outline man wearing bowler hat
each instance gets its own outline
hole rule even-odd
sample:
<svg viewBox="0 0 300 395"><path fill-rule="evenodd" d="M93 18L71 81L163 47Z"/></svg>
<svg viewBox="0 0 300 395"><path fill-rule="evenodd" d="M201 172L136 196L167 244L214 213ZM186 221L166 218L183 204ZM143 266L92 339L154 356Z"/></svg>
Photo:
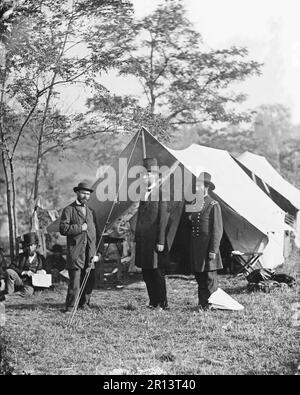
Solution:
<svg viewBox="0 0 300 395"><path fill-rule="evenodd" d="M135 265L142 269L143 278L146 284L149 297L149 308L168 309L167 293L164 272L169 262L169 258L167 242L167 232L169 216L167 202L162 201L158 187L159 175L156 158L144 158L144 166L147 171L144 177L146 193L139 205L138 212L135 236L136 245L135 260ZM152 197L156 194L156 200Z"/></svg>
<svg viewBox="0 0 300 395"><path fill-rule="evenodd" d="M24 235L23 238L23 246L24 252L19 255L17 262L10 265L7 271L7 294L9 295L13 294L17 290L21 292L17 293L21 296L31 296L34 292L34 288L32 284L32 275L38 273L46 273L45 268L45 259L42 255L37 252L39 242L36 233L32 232Z"/></svg>
<svg viewBox="0 0 300 395"><path fill-rule="evenodd" d="M75 201L63 210L60 222L60 232L63 236L67 236L67 267L69 274L69 284L66 301L66 312L71 312L74 306L75 302L79 295L81 286L87 270L90 270L89 276L79 301L79 308L85 309L89 309L90 299L95 281L95 272L94 263L99 260L99 256L96 256L96 223L94 213L87 205L87 203L93 190L86 182L81 182L73 189L77 196Z"/></svg>
<svg viewBox="0 0 300 395"><path fill-rule="evenodd" d="M223 226L221 208L218 202L210 196L210 192L214 190L215 186L211 180L211 175L205 172L200 175L196 181L196 193L199 197L200 207L197 205L192 206L192 212L188 213L191 231L191 266L195 274L195 277L198 284L198 288L199 310L210 310L209 298L218 288L218 278L217 271L223 267L219 249L223 233Z"/></svg>

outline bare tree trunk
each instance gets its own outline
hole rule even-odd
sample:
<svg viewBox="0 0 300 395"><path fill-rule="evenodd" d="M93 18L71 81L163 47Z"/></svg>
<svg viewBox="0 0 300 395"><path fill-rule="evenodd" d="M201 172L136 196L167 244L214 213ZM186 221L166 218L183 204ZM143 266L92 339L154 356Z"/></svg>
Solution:
<svg viewBox="0 0 300 395"><path fill-rule="evenodd" d="M53 76L50 89L49 90L47 97L44 111L42 120L41 125L38 142L38 147L36 164L36 168L34 186L34 201L38 198L39 194L39 187L40 175L42 163L43 155L42 156L43 149L43 145L44 129L50 102L53 90L53 85L55 81L56 77L56 72Z"/></svg>
<svg viewBox="0 0 300 395"><path fill-rule="evenodd" d="M6 62L6 52L4 55L4 63L2 66L2 71L0 75L1 79L0 109L0 132L1 154L1 158L3 166L6 184L6 197L7 211L9 227L9 234L10 252L11 260L13 260L15 256L16 234L16 230L15 223L16 213L14 212L15 208L13 201L15 201L15 190L14 186L12 187L14 180L11 176L12 176L11 171L10 161L8 148L6 143L4 127L4 96L6 79L7 75Z"/></svg>
<svg viewBox="0 0 300 395"><path fill-rule="evenodd" d="M12 197L11 184L11 180L9 176L8 169L7 160L6 162L4 151L2 151L2 163L3 165L6 184L6 196L7 210L9 229L9 236L10 252L11 260L13 261L15 256L16 250L16 240L15 225L14 221L15 215L13 210Z"/></svg>
<svg viewBox="0 0 300 395"><path fill-rule="evenodd" d="M36 165L36 169L34 185L34 202L38 198L39 194L40 173L42 165L43 157L43 143L45 123L47 118L47 114L49 107L57 75L57 71L54 71L49 88L42 120L41 125L38 142L38 147ZM64 53L70 30L73 20L74 14L71 14L62 44L58 57L56 62L58 63L61 59ZM73 0L72 7L74 7L75 1Z"/></svg>
<svg viewBox="0 0 300 395"><path fill-rule="evenodd" d="M12 197L12 203L13 223L15 240L18 233L18 223L17 214L16 199L16 195L15 176L13 162L12 158L11 160L10 158L9 163L10 173L11 177Z"/></svg>

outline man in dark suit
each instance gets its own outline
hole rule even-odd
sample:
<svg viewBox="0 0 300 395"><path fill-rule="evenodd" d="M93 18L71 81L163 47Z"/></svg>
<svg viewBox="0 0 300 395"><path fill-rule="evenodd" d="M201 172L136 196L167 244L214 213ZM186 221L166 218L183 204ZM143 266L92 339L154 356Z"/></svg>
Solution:
<svg viewBox="0 0 300 395"><path fill-rule="evenodd" d="M32 284L32 275L38 273L46 273L45 268L45 259L42 255L37 252L38 244L39 242L36 233L32 232L24 235L23 240L24 253L20 254L16 263L11 264L7 270L7 294L9 295L14 293L18 287L19 291L20 289L19 295L24 296L31 296L34 292L34 288Z"/></svg>
<svg viewBox="0 0 300 395"><path fill-rule="evenodd" d="M157 160L154 158L145 158L144 163L147 173L144 178L147 185L146 194L139 204L135 236L136 245L135 260L135 265L142 269L143 278L146 284L149 297L149 308L156 308L167 309L168 307L166 284L165 280L164 271L169 262L168 246L166 239L169 215L167 202L163 202L158 195L156 200L152 200L154 188L158 188L159 172L154 170L157 166Z"/></svg>
<svg viewBox="0 0 300 395"><path fill-rule="evenodd" d="M221 208L218 202L208 194L216 188L211 179L211 175L207 173L202 173L196 181L196 193L202 203L202 207L195 205L193 211L188 214L191 231L191 265L194 272L196 280L198 284L198 290L199 306L200 310L205 310L210 309L209 298L218 288L218 278L217 271L223 268L222 261L219 249L223 233L223 226Z"/></svg>
<svg viewBox="0 0 300 395"><path fill-rule="evenodd" d="M79 301L79 307L85 309L89 307L90 300L95 281L95 276L94 263L99 260L99 256L96 256L96 224L94 214L92 210L86 205L93 191L87 183L81 182L73 190L77 195L77 199L63 210L60 222L60 232L63 236L67 236L67 267L69 274L69 284L66 301L66 312L71 312L74 306L76 300L79 295L81 286L87 270L90 269L90 273L86 284L83 290L82 295Z"/></svg>

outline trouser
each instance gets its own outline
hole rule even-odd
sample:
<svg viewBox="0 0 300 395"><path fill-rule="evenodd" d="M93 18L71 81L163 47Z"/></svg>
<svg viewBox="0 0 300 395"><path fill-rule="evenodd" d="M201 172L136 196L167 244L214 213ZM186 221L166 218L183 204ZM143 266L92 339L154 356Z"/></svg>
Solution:
<svg viewBox="0 0 300 395"><path fill-rule="evenodd" d="M10 294L14 293L16 290L20 290L20 294L23 296L29 296L33 295L34 291L34 287L27 282L27 281L22 279L16 271L8 268L7 271L7 286L6 284L7 289L7 293Z"/></svg>
<svg viewBox="0 0 300 395"><path fill-rule="evenodd" d="M86 273L86 269L73 269L68 271L69 273L69 283L66 301L66 309L71 310L74 306L75 302L79 295L81 286ZM95 282L95 270L93 269L89 272L89 276L79 301L79 307L84 307L85 305L89 305L92 292Z"/></svg>
<svg viewBox="0 0 300 395"><path fill-rule="evenodd" d="M205 272L199 272L195 273L195 277L198 284L198 295L199 305L201 306L205 306L208 304L208 300L211 295L218 289L218 276L217 271L207 271Z"/></svg>
<svg viewBox="0 0 300 395"><path fill-rule="evenodd" d="M156 307L161 306L159 307L165 308L168 306L167 297L166 284L164 272L163 270L156 268L158 269L142 269L143 278L146 284L147 289L151 306Z"/></svg>

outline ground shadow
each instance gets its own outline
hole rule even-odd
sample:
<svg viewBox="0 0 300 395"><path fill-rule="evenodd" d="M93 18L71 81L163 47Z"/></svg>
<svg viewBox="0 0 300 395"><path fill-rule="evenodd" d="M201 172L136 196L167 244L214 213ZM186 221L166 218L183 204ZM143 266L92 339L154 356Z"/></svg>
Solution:
<svg viewBox="0 0 300 395"><path fill-rule="evenodd" d="M15 310L31 310L42 309L40 310L52 308L51 309L63 310L65 305L64 303L53 303L47 302L49 303L34 303L36 304L30 303L25 303L11 304L4 306L6 307L6 311Z"/></svg>

